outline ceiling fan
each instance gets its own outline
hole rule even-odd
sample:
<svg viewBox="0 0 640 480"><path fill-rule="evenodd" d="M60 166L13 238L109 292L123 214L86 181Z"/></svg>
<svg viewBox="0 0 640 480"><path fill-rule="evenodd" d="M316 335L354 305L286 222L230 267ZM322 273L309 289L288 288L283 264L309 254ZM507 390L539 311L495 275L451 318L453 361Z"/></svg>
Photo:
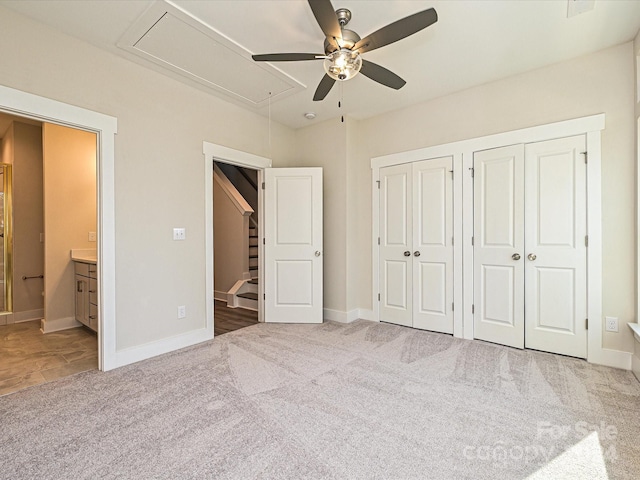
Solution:
<svg viewBox="0 0 640 480"><path fill-rule="evenodd" d="M436 11L432 8L419 12L392 23L361 39L358 34L345 28L351 18L351 11L343 8L334 11L330 0L308 0L309 5L321 29L326 37L324 44L324 54L300 53L281 53L252 55L253 60L269 62L290 61L323 60L326 73L315 91L313 101L323 100L337 81L345 81L351 79L359 72L371 79L390 88L401 89L407 82L388 69L363 59L362 54L395 42L411 35L435 23L438 19Z"/></svg>

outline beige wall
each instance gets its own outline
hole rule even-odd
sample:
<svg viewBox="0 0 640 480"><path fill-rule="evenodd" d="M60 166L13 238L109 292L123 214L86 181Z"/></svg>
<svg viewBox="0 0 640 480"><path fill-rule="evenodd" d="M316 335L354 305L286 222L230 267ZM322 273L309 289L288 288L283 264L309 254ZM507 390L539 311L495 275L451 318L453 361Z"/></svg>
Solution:
<svg viewBox="0 0 640 480"><path fill-rule="evenodd" d="M600 113L606 113L606 128L602 133L603 263L603 315L619 317L621 323L619 333L603 332L603 347L631 352L633 347L630 331L624 324L635 319L635 223L636 196L634 145L634 67L632 42L600 52L491 83L361 122L361 137L365 150L358 160L358 173L369 181L358 186L358 194L363 198L371 198L370 158L435 145ZM369 251L354 249L361 257L358 263L364 267L356 274L360 287L357 303L362 307L372 308L371 257ZM367 227L359 229L357 237L358 246L370 241L370 219ZM362 218L371 214L370 202L359 207ZM356 281L355 275L348 281Z"/></svg>
<svg viewBox="0 0 640 480"><path fill-rule="evenodd" d="M39 279L22 280L22 276L36 276L44 273L44 246L40 239L40 235L43 231L43 170L42 127L13 121L13 139L14 143L13 172L13 313L36 311L31 318L39 318L44 305L43 292L43 280Z"/></svg>
<svg viewBox="0 0 640 480"><path fill-rule="evenodd" d="M210 165L205 166L201 142L206 141L273 159L277 163L292 163L296 157L294 131L274 122L271 129L272 140L270 148L268 118L253 113L41 25L5 9L0 9L0 42L9 45L20 45L20 49L3 49L0 84L110 115L118 118L118 132L115 142L116 349L121 350L203 328L205 323L205 175L211 175ZM186 241L174 242L171 235L174 227L186 227ZM186 305L187 317L178 321L176 311L178 305Z"/></svg>
<svg viewBox="0 0 640 480"><path fill-rule="evenodd" d="M96 242L89 242L88 237L89 232L96 232L96 135L92 133L45 123L42 137L44 168L44 222L45 244L45 321L53 321L75 317L75 285L74 266L70 256L70 249L96 248Z"/></svg>

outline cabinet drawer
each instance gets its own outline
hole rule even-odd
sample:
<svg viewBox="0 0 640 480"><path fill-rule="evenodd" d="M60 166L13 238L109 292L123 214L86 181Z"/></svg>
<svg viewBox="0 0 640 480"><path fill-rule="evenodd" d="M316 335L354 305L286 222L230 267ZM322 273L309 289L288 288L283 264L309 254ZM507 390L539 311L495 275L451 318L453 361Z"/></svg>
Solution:
<svg viewBox="0 0 640 480"><path fill-rule="evenodd" d="M95 278L94 278L90 278L89 281L89 302L94 305L98 305L97 281Z"/></svg>
<svg viewBox="0 0 640 480"><path fill-rule="evenodd" d="M75 274L77 275L81 275L87 277L89 276L89 270L90 264L78 262L76 260L75 265Z"/></svg>
<svg viewBox="0 0 640 480"><path fill-rule="evenodd" d="M89 277L95 279L97 278L97 265L95 264L88 264L89 273Z"/></svg>

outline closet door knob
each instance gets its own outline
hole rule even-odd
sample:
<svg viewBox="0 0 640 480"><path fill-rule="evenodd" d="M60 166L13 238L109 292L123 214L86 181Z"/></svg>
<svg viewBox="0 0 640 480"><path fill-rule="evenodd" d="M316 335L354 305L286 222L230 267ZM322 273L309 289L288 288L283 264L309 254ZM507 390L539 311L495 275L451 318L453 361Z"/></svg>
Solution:
<svg viewBox="0 0 640 480"><path fill-rule="evenodd" d="M419 251L415 251L414 254L415 257L419 257L420 256L420 252Z"/></svg>
<svg viewBox="0 0 640 480"><path fill-rule="evenodd" d="M405 251L404 254L405 257L407 257L411 255L411 252L409 251Z"/></svg>
<svg viewBox="0 0 640 480"><path fill-rule="evenodd" d="M531 253L532 254L529 254L527 258L531 261L535 261L537 257L535 254Z"/></svg>
<svg viewBox="0 0 640 480"><path fill-rule="evenodd" d="M515 252L512 256L512 259L517 261L518 260L521 258L520 254L516 253Z"/></svg>

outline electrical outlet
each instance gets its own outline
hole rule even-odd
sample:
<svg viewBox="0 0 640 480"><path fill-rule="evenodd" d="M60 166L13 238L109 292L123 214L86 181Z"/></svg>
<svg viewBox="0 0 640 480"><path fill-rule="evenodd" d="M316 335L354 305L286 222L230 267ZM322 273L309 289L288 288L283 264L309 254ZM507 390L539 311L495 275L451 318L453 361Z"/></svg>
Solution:
<svg viewBox="0 0 640 480"><path fill-rule="evenodd" d="M40 243L44 243L44 233L40 233Z"/></svg>
<svg viewBox="0 0 640 480"><path fill-rule="evenodd" d="M618 332L618 318L616 317L605 317L605 330L611 332Z"/></svg>
<svg viewBox="0 0 640 480"><path fill-rule="evenodd" d="M173 240L185 240L186 236L186 233L185 228L174 228L173 231Z"/></svg>
<svg viewBox="0 0 640 480"><path fill-rule="evenodd" d="M88 235L88 241L91 242L96 242L96 232L89 232Z"/></svg>
<svg viewBox="0 0 640 480"><path fill-rule="evenodd" d="M182 305L177 307L177 315L178 319L182 319L186 317L186 306Z"/></svg>

